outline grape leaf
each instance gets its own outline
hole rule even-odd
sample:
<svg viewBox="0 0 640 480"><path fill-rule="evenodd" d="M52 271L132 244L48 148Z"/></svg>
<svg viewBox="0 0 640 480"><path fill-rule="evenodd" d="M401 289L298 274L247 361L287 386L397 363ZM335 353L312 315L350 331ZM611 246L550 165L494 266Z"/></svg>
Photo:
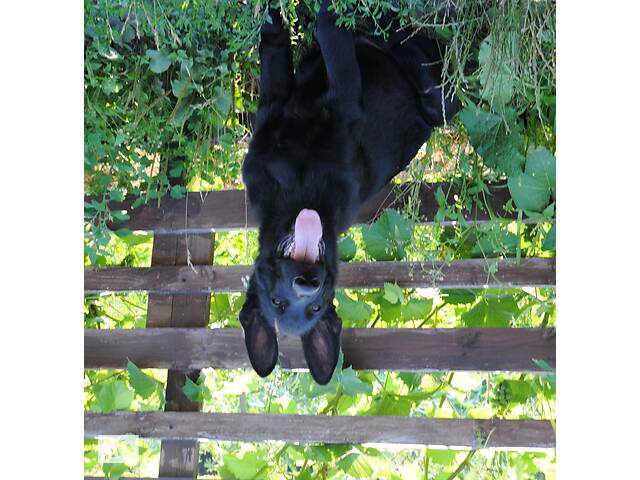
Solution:
<svg viewBox="0 0 640 480"><path fill-rule="evenodd" d="M142 372L134 363L129 360L128 361L127 369L129 374L129 382L137 394L144 399L149 398L156 390L160 384L158 381Z"/></svg>
<svg viewBox="0 0 640 480"><path fill-rule="evenodd" d="M367 303L351 299L345 292L337 291L335 297L338 302L337 312L339 316L345 324L354 325L364 325L367 320L371 317L372 309Z"/></svg>
<svg viewBox="0 0 640 480"><path fill-rule="evenodd" d="M510 176L508 180L508 188L513 199L516 205L519 209L540 212L549 204L551 191L545 178L537 176L535 177L525 173L521 173L514 176Z"/></svg>
<svg viewBox="0 0 640 480"><path fill-rule="evenodd" d="M105 478L112 479L116 480L121 478L122 475L129 470L129 466L123 463L117 462L107 462L102 465L102 468Z"/></svg>
<svg viewBox="0 0 640 480"><path fill-rule="evenodd" d="M401 316L404 321L421 320L425 319L432 309L433 301L432 299L418 298L410 298L406 304L402 305L401 312Z"/></svg>
<svg viewBox="0 0 640 480"><path fill-rule="evenodd" d="M194 402L198 402L211 401L212 396L210 391L204 382L205 378L204 374L201 373L198 379L197 383L193 382L189 377L186 377L185 383L182 389L183 392L188 399Z"/></svg>
<svg viewBox="0 0 640 480"><path fill-rule="evenodd" d="M345 236L339 241L338 246L338 251L339 257L341 261L349 261L355 256L356 252L356 246L355 242L351 237Z"/></svg>
<svg viewBox="0 0 640 480"><path fill-rule="evenodd" d="M539 147L529 153L526 160L525 173L530 175L533 177L538 177L544 179L554 198L556 194L556 159L545 147Z"/></svg>
<svg viewBox="0 0 640 480"><path fill-rule="evenodd" d="M483 298L468 311L462 314L461 319L466 327L475 328L480 328L484 327L491 328L505 328L510 326L511 322L519 312L519 308L514 298L506 295L499 297L491 295Z"/></svg>
<svg viewBox="0 0 640 480"><path fill-rule="evenodd" d="M550 230L546 234L543 241L542 245L542 249L545 250L556 251L556 225L554 224Z"/></svg>
<svg viewBox="0 0 640 480"><path fill-rule="evenodd" d="M171 60L165 52L150 49L146 51L147 56L151 59L149 66L152 72L157 73L161 73L165 71L169 68L171 64Z"/></svg>
<svg viewBox="0 0 640 480"><path fill-rule="evenodd" d="M123 410L129 408L134 397L134 391L129 388L123 380L114 380L100 386L96 396L97 406L102 413L108 413L115 410Z"/></svg>
<svg viewBox="0 0 640 480"><path fill-rule="evenodd" d="M370 256L379 261L388 260L401 260L406 256L405 249L412 240L414 227L413 222L403 217L394 210L388 209L383 212L373 225L366 225L362 227L362 233L366 253Z"/></svg>
<svg viewBox="0 0 640 480"><path fill-rule="evenodd" d="M468 304L475 302L477 295L476 291L469 289L441 289L440 293L446 303L455 305Z"/></svg>
<svg viewBox="0 0 640 480"><path fill-rule="evenodd" d="M372 386L359 378L351 366L347 368L340 371L338 376L340 382L343 387L343 393L347 395L364 394L372 394Z"/></svg>
<svg viewBox="0 0 640 480"><path fill-rule="evenodd" d="M224 467L231 473L233 477L241 480L253 478L262 468L266 463L266 459L264 455L257 451L246 452L241 458L239 455L223 454Z"/></svg>
<svg viewBox="0 0 640 480"><path fill-rule="evenodd" d="M393 304L400 303L404 302L404 296L402 290L398 285L394 283L384 282L384 298L389 302Z"/></svg>

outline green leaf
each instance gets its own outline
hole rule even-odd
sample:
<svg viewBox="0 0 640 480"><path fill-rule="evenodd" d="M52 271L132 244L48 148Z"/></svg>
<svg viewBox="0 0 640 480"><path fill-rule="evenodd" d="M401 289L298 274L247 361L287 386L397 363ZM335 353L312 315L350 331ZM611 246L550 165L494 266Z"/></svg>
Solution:
<svg viewBox="0 0 640 480"><path fill-rule="evenodd" d="M123 210L115 210L111 211L111 216L117 221L125 221L130 219L129 215Z"/></svg>
<svg viewBox="0 0 640 480"><path fill-rule="evenodd" d="M481 299L481 300L467 312L462 314L461 319L466 327L475 328L504 328L509 327L512 321L519 312L519 308L515 300L512 296L499 296L489 295Z"/></svg>
<svg viewBox="0 0 640 480"><path fill-rule="evenodd" d="M542 250L555 251L556 249L556 225L554 224L550 230L546 234L543 241L542 246Z"/></svg>
<svg viewBox="0 0 640 480"><path fill-rule="evenodd" d="M429 462L431 462L443 465L449 465L453 463L456 457L457 451L453 450L447 450L435 449L429 448L428 452Z"/></svg>
<svg viewBox="0 0 640 480"><path fill-rule="evenodd" d="M556 159L545 147L539 147L529 153L526 160L525 173L533 177L544 179L554 199L556 195Z"/></svg>
<svg viewBox="0 0 640 480"><path fill-rule="evenodd" d="M417 298L410 298L408 302L401 307L401 316L404 321L422 320L425 319L432 309L433 303L433 299Z"/></svg>
<svg viewBox="0 0 640 480"><path fill-rule="evenodd" d="M155 73L161 73L165 71L169 68L171 64L171 60L166 53L157 50L147 49L146 54L150 59L150 70Z"/></svg>
<svg viewBox="0 0 640 480"><path fill-rule="evenodd" d="M475 290L469 289L442 289L440 292L442 296L444 301L449 304L457 305L468 304L475 302L478 294Z"/></svg>
<svg viewBox="0 0 640 480"><path fill-rule="evenodd" d="M183 392L188 399L194 402L200 402L211 401L212 398L211 393L207 386L205 384L205 376L202 372L198 379L197 383L195 383L188 377L186 377L185 383L182 389Z"/></svg>
<svg viewBox="0 0 640 480"><path fill-rule="evenodd" d="M127 369L129 374L129 382L134 389L137 395L145 399L149 398L156 390L160 384L158 381L142 372L134 363L129 360L128 361Z"/></svg>
<svg viewBox="0 0 640 480"><path fill-rule="evenodd" d="M496 385L494 392L494 398L498 398L498 405L505 406L508 404L516 404L525 403L533 393L529 382L524 380L502 380Z"/></svg>
<svg viewBox="0 0 640 480"><path fill-rule="evenodd" d="M504 109L505 121L499 116L479 108L472 104L460 112L460 117L469 135L469 140L478 154L482 157L486 165L510 176L521 172L526 159L522 153L524 146L524 137L520 126L517 121L517 112L511 108Z"/></svg>
<svg viewBox="0 0 640 480"><path fill-rule="evenodd" d="M129 408L134 397L134 391L129 388L123 380L114 380L100 386L96 396L97 406L102 413L108 413L115 410L124 410Z"/></svg>
<svg viewBox="0 0 640 480"><path fill-rule="evenodd" d="M551 367L545 360L539 359L532 359L535 364L541 368L548 371L555 372L555 368Z"/></svg>
<svg viewBox="0 0 640 480"><path fill-rule="evenodd" d="M130 247L132 247L146 243L152 243L152 236L149 234L139 234L129 233L122 237L121 238L123 242Z"/></svg>
<svg viewBox="0 0 640 480"><path fill-rule="evenodd" d="M338 461L336 466L341 470L352 478L359 479L366 479L373 478L373 468L368 460L369 456L356 452L351 452Z"/></svg>
<svg viewBox="0 0 640 480"><path fill-rule="evenodd" d="M185 97L190 94L193 89L192 83L190 79L186 78L184 79L174 79L171 81L172 91L173 95L177 98Z"/></svg>
<svg viewBox="0 0 640 480"><path fill-rule="evenodd" d="M413 237L414 224L410 220L402 217L396 210L386 209L373 225L366 225L362 227L362 232L366 254L379 261L388 260L402 260L405 256L405 249L409 244Z"/></svg>
<svg viewBox="0 0 640 480"><path fill-rule="evenodd" d="M345 236L338 243L338 249L339 259L342 261L349 261L355 256L356 252L356 243L351 237Z"/></svg>
<svg viewBox="0 0 640 480"><path fill-rule="evenodd" d="M172 185L170 192L170 196L175 199L179 199L183 198L187 190L185 186L179 185L174 185L173 187Z"/></svg>
<svg viewBox="0 0 640 480"><path fill-rule="evenodd" d="M483 145L493 144L496 133L501 121L499 116L479 108L475 104L471 104L458 114L464 126L468 133L470 142L476 149Z"/></svg>
<svg viewBox="0 0 640 480"><path fill-rule="evenodd" d="M231 315L233 310L229 298L229 294L223 293L214 293L212 301L212 310L211 314L213 319L220 322L221 321L229 319Z"/></svg>
<svg viewBox="0 0 640 480"><path fill-rule="evenodd" d="M105 478L107 478L115 480L120 479L123 474L129 470L129 466L123 463L118 462L116 463L107 462L102 465L102 468Z"/></svg>
<svg viewBox="0 0 640 480"><path fill-rule="evenodd" d="M214 87L214 108L219 118L222 119L226 118L226 117L229 112L231 107L232 99L230 92L226 90L219 86Z"/></svg>
<svg viewBox="0 0 640 480"><path fill-rule="evenodd" d="M411 391L417 388L421 384L422 380L424 374L420 372L399 372L397 375L401 380L409 389Z"/></svg>
<svg viewBox="0 0 640 480"><path fill-rule="evenodd" d="M502 255L515 255L519 241L519 237L511 232L505 227L496 224L493 224L486 230L479 232L477 241L470 251L470 256L474 258L496 257Z"/></svg>
<svg viewBox="0 0 640 480"><path fill-rule="evenodd" d="M338 302L337 312L339 316L345 324L354 325L365 325L367 320L371 318L372 308L367 303L351 299L344 291L337 291L335 297Z"/></svg>
<svg viewBox="0 0 640 480"><path fill-rule="evenodd" d="M508 178L508 187L511 195L517 207L523 210L529 210L537 212L541 212L549 204L551 192L546 179L538 176L534 177L525 173L521 173L517 175Z"/></svg>
<svg viewBox="0 0 640 480"><path fill-rule="evenodd" d="M409 416L413 403L407 396L400 396L396 397L388 394L384 394L375 398L370 409L366 413L367 415L382 416Z"/></svg>
<svg viewBox="0 0 640 480"><path fill-rule="evenodd" d="M509 102L513 95L514 89L514 77L507 64L503 62L498 64L498 55L493 52L493 48L491 35L488 35L481 43L479 51L479 63L481 67L479 78L482 88L481 94L482 98L494 104L500 105L504 105Z"/></svg>
<svg viewBox="0 0 640 480"><path fill-rule="evenodd" d="M392 303L385 299L383 295L379 294L375 300L379 307L379 314L382 321L389 324L395 324L399 322L401 318L402 314L402 305L399 303Z"/></svg>
<svg viewBox="0 0 640 480"><path fill-rule="evenodd" d="M175 178L180 176L182 172L183 168L183 164L182 163L178 163L178 164L172 167L169 172L169 177Z"/></svg>
<svg viewBox="0 0 640 480"><path fill-rule="evenodd" d="M447 205L446 198L441 186L438 186L438 187L435 194L435 198L440 208L445 208Z"/></svg>
<svg viewBox="0 0 640 480"><path fill-rule="evenodd" d="M384 282L384 298L389 302L393 304L400 303L404 302L404 296L402 290L398 285L394 283Z"/></svg>
<svg viewBox="0 0 640 480"><path fill-rule="evenodd" d="M340 371L338 376L340 384L343 386L343 393L347 395L366 394L370 395L372 392L372 386L359 378L351 366Z"/></svg>
<svg viewBox="0 0 640 480"><path fill-rule="evenodd" d="M262 468L266 463L267 459L261 452L255 451L251 451L246 453L241 457L237 455L225 454L222 455L224 466L233 476L233 477L241 480L253 478Z"/></svg>
<svg viewBox="0 0 640 480"><path fill-rule="evenodd" d="M125 196L125 192L122 190L119 189L115 190L111 190L109 193L109 198L110 200L119 202L123 201Z"/></svg>

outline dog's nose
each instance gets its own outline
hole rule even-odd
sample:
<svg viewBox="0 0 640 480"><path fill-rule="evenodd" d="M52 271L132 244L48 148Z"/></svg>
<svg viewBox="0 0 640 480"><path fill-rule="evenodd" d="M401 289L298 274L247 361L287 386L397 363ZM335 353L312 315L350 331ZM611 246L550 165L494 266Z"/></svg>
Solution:
<svg viewBox="0 0 640 480"><path fill-rule="evenodd" d="M315 276L311 277L307 277L300 275L294 278L293 283L293 288L295 292L298 296L311 296L318 292L320 288L320 284L318 280Z"/></svg>

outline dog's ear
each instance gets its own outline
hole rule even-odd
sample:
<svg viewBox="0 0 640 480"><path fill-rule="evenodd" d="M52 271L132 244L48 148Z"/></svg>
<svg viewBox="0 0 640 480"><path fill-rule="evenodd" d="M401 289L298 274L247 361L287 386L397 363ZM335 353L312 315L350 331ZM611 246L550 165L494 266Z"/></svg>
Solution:
<svg viewBox="0 0 640 480"><path fill-rule="evenodd" d="M342 327L341 319L338 316L332 304L324 315L314 328L302 337L302 342L305 358L311 374L315 381L321 385L325 385L330 381L337 364L340 350L340 335Z"/></svg>
<svg viewBox="0 0 640 480"><path fill-rule="evenodd" d="M264 318L260 309L255 291L255 285L252 280L250 287L247 292L246 300L239 314L239 319L244 331L245 342L248 354L251 364L254 369L261 377L265 377L271 373L276 364L278 356L278 349L277 338L275 330Z"/></svg>

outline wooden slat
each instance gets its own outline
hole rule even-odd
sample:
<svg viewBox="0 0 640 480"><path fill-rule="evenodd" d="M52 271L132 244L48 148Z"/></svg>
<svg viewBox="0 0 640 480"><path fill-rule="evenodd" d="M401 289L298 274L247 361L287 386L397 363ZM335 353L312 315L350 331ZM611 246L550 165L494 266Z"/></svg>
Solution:
<svg viewBox="0 0 640 480"><path fill-rule="evenodd" d="M188 193L186 199L173 199L168 196L162 199L159 205L155 200L148 205L133 209L129 208L136 198L129 198L122 202L113 202L109 204L111 209L126 209L131 219L110 226L115 229L122 228L158 232L202 233L212 229L221 230L252 228L257 226L254 218L245 203L245 192L240 189L199 193ZM387 185L362 207L357 216L356 223L367 223L372 221L386 208L402 209L411 197L411 187L408 183L401 185ZM459 192L446 183L422 184L419 195L420 201L419 217L422 223L432 222L438 209L435 193L439 187L444 191L448 204L455 204L454 196ZM505 183L491 185L487 200L495 215L506 218L515 218L513 213L503 211L503 205L511 198ZM489 213L476 207L463 213L468 221L487 221L490 217ZM85 200L90 202L92 198L87 196Z"/></svg>
<svg viewBox="0 0 640 480"><path fill-rule="evenodd" d="M515 259L490 260L480 259L468 259L449 262L351 262L339 264L338 288L380 288L386 282L394 282L403 287L476 288L491 286L500 287L516 286L555 287L555 259L526 258L518 265ZM209 293L216 291L241 291L245 290L243 279L247 280L253 269L249 266L201 266L187 267L154 266L147 268L129 268L121 267L107 268L85 267L84 284L85 292L117 292L148 291L153 293L168 294ZM487 270L494 261L499 265L495 275L488 274Z"/></svg>
<svg viewBox="0 0 640 480"><path fill-rule="evenodd" d="M149 294L146 327L165 331L169 327L205 327L209 321L210 295L206 293L174 296ZM214 233L188 235L182 234L155 234L152 255L152 265L168 267L179 265L187 265L189 261L195 265L208 265L212 263L213 255ZM198 441L177 439L163 441L161 445L159 468L159 476L163 478L181 476L196 477L198 462ZM185 411L198 412L201 404L189 400L181 391L187 377L195 381L199 374L199 369L169 369L167 378L165 411Z"/></svg>
<svg viewBox="0 0 640 480"><path fill-rule="evenodd" d="M445 419L411 417L373 416L324 416L256 414L230 414L191 412L115 412L107 414L87 413L85 415L85 436L134 434L143 437L170 439L193 439L224 440L250 442L273 440L288 442L342 444L387 443L433 445L478 448L490 447L511 448L529 447L536 448L553 448L555 444L555 433L549 421L533 420L501 420Z"/></svg>
<svg viewBox="0 0 640 480"><path fill-rule="evenodd" d="M532 359L544 360L555 367L555 329L377 329L345 329L342 334L342 347L345 358L345 365L360 370L439 371L459 370L480 371L540 371ZM125 368L129 358L140 367L190 369L203 368L236 369L251 368L247 355L241 329L224 328L220 329L185 329L85 330L85 368ZM280 336L278 340L280 356L279 363L284 368L307 368L299 338Z"/></svg>

